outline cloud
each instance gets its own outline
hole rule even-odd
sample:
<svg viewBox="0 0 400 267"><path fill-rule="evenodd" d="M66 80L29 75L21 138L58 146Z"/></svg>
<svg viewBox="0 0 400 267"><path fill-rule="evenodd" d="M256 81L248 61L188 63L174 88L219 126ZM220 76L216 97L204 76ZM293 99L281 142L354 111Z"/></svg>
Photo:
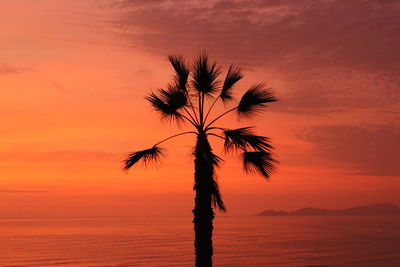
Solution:
<svg viewBox="0 0 400 267"><path fill-rule="evenodd" d="M20 68L14 67L4 63L0 63L0 75L13 74L19 74L31 70L28 68Z"/></svg>
<svg viewBox="0 0 400 267"><path fill-rule="evenodd" d="M400 6L398 1L340 0L325 1L305 0L293 1L280 0L276 1L206 1L202 2L192 1L183 2L179 1L161 1L158 5L138 6L135 1L123 1L125 7L121 16L114 21L117 28L130 40L131 44L164 56L172 51L192 53L197 50L207 48L210 52L230 61L236 60L248 65L281 66L317 68L322 65L346 66L376 71L397 72L399 67L400 52L398 48L400 44Z"/></svg>
<svg viewBox="0 0 400 267"><path fill-rule="evenodd" d="M301 114L311 114L318 115L337 112L371 111L382 113L400 114L400 86L396 80L389 79L383 75L370 73L367 75L361 72L341 70L337 69L327 69L310 71L306 74L292 75L290 80L285 83L286 92L280 97L280 104L272 107L273 111Z"/></svg>
<svg viewBox="0 0 400 267"><path fill-rule="evenodd" d="M254 1L151 1L139 6L136 0L112 1L121 5L114 5L118 12L110 24L125 44L163 57L171 53L180 53L190 56L205 48L213 57L225 63L234 63L245 67L261 69L274 80L279 76L285 81L285 92L280 95L282 103L273 109L279 112L321 114L355 109L384 108L398 111L392 104L400 99L400 49L400 5L399 1L339 0L304 0L292 1L288 0Z"/></svg>
<svg viewBox="0 0 400 267"><path fill-rule="evenodd" d="M0 193L30 193L28 194L33 193L48 193L48 191L36 190L21 190L5 189L0 189Z"/></svg>
<svg viewBox="0 0 400 267"><path fill-rule="evenodd" d="M56 81L52 81L51 83L53 87L59 91L60 91L67 94L72 94L73 92L72 90L68 89L60 83Z"/></svg>
<svg viewBox="0 0 400 267"><path fill-rule="evenodd" d="M354 170L353 174L358 175L389 176L400 176L400 167L399 163L400 153L400 127L392 124L381 124L383 125L365 126L331 125L332 126L317 126L310 129L300 136L300 138L313 144L313 151L315 155L332 161L338 163L340 167L349 167Z"/></svg>
<svg viewBox="0 0 400 267"><path fill-rule="evenodd" d="M113 1L105 1L99 4L102 6L107 7L127 8L134 6L134 7L153 6L158 6L167 2L167 0L149 0L145 1L139 0L117 0Z"/></svg>
<svg viewBox="0 0 400 267"><path fill-rule="evenodd" d="M12 152L6 152L0 153L0 161L4 162L8 161L23 162L53 162L51 163L60 162L88 162L109 161L115 159L117 156L111 153L104 152L100 151L64 151L42 152L29 152L16 151Z"/></svg>

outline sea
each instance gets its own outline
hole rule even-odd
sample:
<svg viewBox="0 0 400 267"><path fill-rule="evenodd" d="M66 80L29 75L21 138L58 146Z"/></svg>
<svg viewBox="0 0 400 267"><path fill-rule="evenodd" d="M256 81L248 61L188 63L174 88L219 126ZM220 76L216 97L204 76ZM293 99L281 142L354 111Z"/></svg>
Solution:
<svg viewBox="0 0 400 267"><path fill-rule="evenodd" d="M99 217L93 218L0 218L0 267L61 266L91 266L95 267L128 266L194 266L193 227L191 217ZM400 216L292 216L258 217L254 216L232 217L217 214L214 224L213 242L214 246L213 266L319 266L400 266Z"/></svg>

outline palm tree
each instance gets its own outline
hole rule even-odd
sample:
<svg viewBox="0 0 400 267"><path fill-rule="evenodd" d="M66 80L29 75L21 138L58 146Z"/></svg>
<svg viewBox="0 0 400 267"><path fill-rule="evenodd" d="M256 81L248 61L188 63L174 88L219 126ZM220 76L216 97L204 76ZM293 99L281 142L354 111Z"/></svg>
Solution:
<svg viewBox="0 0 400 267"><path fill-rule="evenodd" d="M182 56L172 55L167 58L175 70L174 79L166 88L150 93L146 98L155 110L159 112L163 121L174 122L179 124L186 123L193 127L191 131L182 132L157 142L150 148L129 154L124 163L125 172L141 160L145 164L155 162L165 155L160 145L169 139L187 134L193 134L197 137L193 153L194 157L195 171L194 178L195 204L193 212L194 218L196 267L212 266L212 258L213 252L212 241L213 221L214 217L213 206L222 211L226 211L214 173L214 168L218 166L221 161L220 157L213 153L208 137L212 136L224 140L224 152L241 152L244 170L248 172L257 172L267 180L275 169L276 162L271 155L272 148L269 138L263 136L255 135L252 127L246 127L235 129L228 129L214 125L220 118L235 112L239 118L251 118L265 108L267 103L276 101L274 94L262 84L258 84L248 89L241 98L238 104L212 119L209 119L212 109L219 100L225 105L233 100L232 93L233 87L243 76L241 68L230 66L223 82L217 80L221 73L221 67L214 62L210 63L206 53L201 53L190 66Z"/></svg>

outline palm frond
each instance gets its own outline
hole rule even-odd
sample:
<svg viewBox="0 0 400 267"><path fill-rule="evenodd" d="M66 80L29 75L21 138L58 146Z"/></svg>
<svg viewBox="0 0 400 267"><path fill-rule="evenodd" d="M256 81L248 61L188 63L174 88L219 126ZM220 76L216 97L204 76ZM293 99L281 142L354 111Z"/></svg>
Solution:
<svg viewBox="0 0 400 267"><path fill-rule="evenodd" d="M147 149L130 153L127 157L123 162L123 168L125 171L129 170L132 166L141 161L146 165L151 162L157 162L160 158L160 157L166 155L163 153L163 149L157 146L153 146L152 148Z"/></svg>
<svg viewBox="0 0 400 267"><path fill-rule="evenodd" d="M222 199L218 184L215 180L214 178L213 180L211 192L212 198L212 203L214 206L215 207L219 208L220 211L226 211L226 208Z"/></svg>
<svg viewBox="0 0 400 267"><path fill-rule="evenodd" d="M210 150L201 154L200 155L206 164L213 165L211 166L219 167L220 163L223 161L222 158L215 154L211 151ZM194 154L196 153L195 151Z"/></svg>
<svg viewBox="0 0 400 267"><path fill-rule="evenodd" d="M149 94L146 98L151 104L155 110L159 112L163 120L170 121L174 120L179 123L183 122L183 118L181 114L180 114L178 110L183 107L187 105L187 96L183 91L175 87L171 86L166 90L160 89L158 95L153 92Z"/></svg>
<svg viewBox="0 0 400 267"><path fill-rule="evenodd" d="M257 151L265 151L270 152L273 148L268 137L254 135L252 131L252 127L244 127L240 128L231 130L224 130L225 140L224 145L225 151L229 151L233 149L238 149L247 150L248 147L250 147Z"/></svg>
<svg viewBox="0 0 400 267"><path fill-rule="evenodd" d="M219 167L219 164L223 161L222 158L221 158L217 155L212 152L209 152L208 159L209 159L211 164L217 167Z"/></svg>
<svg viewBox="0 0 400 267"><path fill-rule="evenodd" d="M238 105L237 110L239 116L246 117L251 117L255 115L264 107L266 103L278 101L274 95L270 90L265 88L264 84L258 84L248 89L242 97Z"/></svg>
<svg viewBox="0 0 400 267"><path fill-rule="evenodd" d="M243 154L243 165L245 172L250 173L250 172L254 172L259 174L268 179L271 175L276 169L276 167L277 161L272 158L270 153L266 151L257 151L251 152L245 151Z"/></svg>
<svg viewBox="0 0 400 267"><path fill-rule="evenodd" d="M186 93L174 85L169 85L168 89L167 90L161 89L160 92L164 99L171 109L173 109L177 110L187 105L188 101Z"/></svg>
<svg viewBox="0 0 400 267"><path fill-rule="evenodd" d="M218 89L219 82L216 80L221 72L221 68L214 62L210 64L208 60L208 56L206 53L202 53L195 61L192 68L192 73L193 77L192 82L193 87L199 92L201 92L207 95L210 95L216 92Z"/></svg>
<svg viewBox="0 0 400 267"><path fill-rule="evenodd" d="M221 194L220 193L218 184L214 177L213 178L211 186L211 190L212 202L215 207L219 208L219 210L224 211L226 210L225 206L222 200ZM216 167L219 167L219 165L222 160L222 159L211 151L209 151L207 157L209 163Z"/></svg>
<svg viewBox="0 0 400 267"><path fill-rule="evenodd" d="M227 73L223 86L221 90L220 97L223 102L225 102L231 99L232 99L232 93L233 85L244 77L244 76L241 71L241 69L237 67L235 68L231 65Z"/></svg>
<svg viewBox="0 0 400 267"><path fill-rule="evenodd" d="M186 85L188 80L189 72L190 72L188 67L183 57L178 55L171 55L167 57L169 61L173 67L175 71L175 79L180 89L186 91Z"/></svg>

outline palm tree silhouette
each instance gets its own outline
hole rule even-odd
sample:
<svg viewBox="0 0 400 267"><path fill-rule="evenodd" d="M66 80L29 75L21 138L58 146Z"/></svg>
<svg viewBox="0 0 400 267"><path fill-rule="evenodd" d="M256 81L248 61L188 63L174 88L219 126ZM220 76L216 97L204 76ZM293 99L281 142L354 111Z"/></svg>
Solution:
<svg viewBox="0 0 400 267"><path fill-rule="evenodd" d="M268 103L277 101L274 94L262 84L258 84L247 90L241 98L238 104L213 119L209 119L212 109L219 100L225 105L233 99L232 94L233 87L243 76L241 68L230 66L223 82L217 80L221 72L221 67L214 62L210 63L207 55L204 51L195 59L193 64L189 65L183 57L171 54L168 59L175 71L173 80L166 89L160 89L156 92L150 93L146 98L160 115L162 120L170 122L183 123L189 123L194 130L176 134L158 142L148 149L134 152L128 155L124 162L124 170L126 171L141 160L145 164L158 161L164 155L164 150L159 145L172 138L187 134L196 134L196 143L194 149L194 157L195 171L194 178L195 206L193 211L194 217L196 267L212 266L212 257L213 253L212 240L213 222L214 216L213 207L217 207L220 211L225 211L225 206L222 200L218 185L214 175L214 168L221 162L221 158L214 154L208 140L209 135L224 140L224 152L241 152L244 170L248 172L256 172L267 179L275 169L276 162L271 155L272 148L269 138L263 136L255 135L252 127L246 127L235 129L228 129L216 126L215 123L224 116L234 112L241 118L251 118L259 113Z"/></svg>

